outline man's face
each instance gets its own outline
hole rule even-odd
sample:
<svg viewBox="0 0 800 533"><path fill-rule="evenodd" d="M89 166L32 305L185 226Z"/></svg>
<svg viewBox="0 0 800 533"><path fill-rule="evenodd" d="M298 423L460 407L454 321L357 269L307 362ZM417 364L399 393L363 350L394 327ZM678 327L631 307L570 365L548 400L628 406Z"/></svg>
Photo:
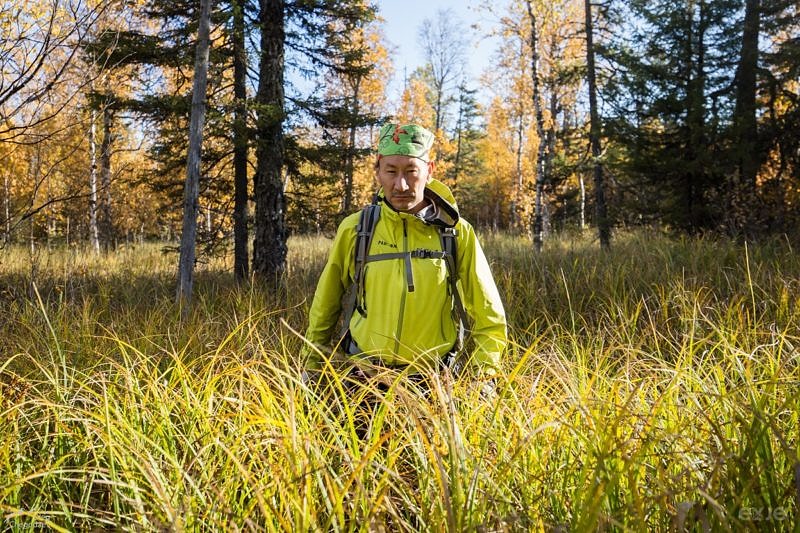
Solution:
<svg viewBox="0 0 800 533"><path fill-rule="evenodd" d="M424 189L431 177L433 169L433 162L427 162L419 158L402 155L380 156L377 165L376 181L383 189L386 199L397 211L415 213L425 206L424 197Z"/></svg>

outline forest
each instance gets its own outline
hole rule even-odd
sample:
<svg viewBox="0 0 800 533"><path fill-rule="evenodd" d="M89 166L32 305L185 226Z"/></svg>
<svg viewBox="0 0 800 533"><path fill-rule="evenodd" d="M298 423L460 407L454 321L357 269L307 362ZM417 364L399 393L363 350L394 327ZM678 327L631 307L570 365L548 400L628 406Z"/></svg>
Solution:
<svg viewBox="0 0 800 533"><path fill-rule="evenodd" d="M398 61L381 5L367 0L10 0L0 6L0 519L3 530L494 531L794 531L800 516L800 259L800 5L794 0L471 0L481 25L471 25L451 9L438 9L407 37L425 62L409 71ZM301 352L309 307L338 223L370 202L375 190L375 140L382 124L418 122L435 134L435 177L453 190L461 215L475 226L506 310L509 342L490 397L481 393L474 375L433 374L426 395L389 368L369 381L346 387L347 369L329 358L317 383L304 380ZM369 394L381 398L366 434L360 434L352 402ZM476 75L467 67L478 40L494 43L490 62Z"/></svg>
<svg viewBox="0 0 800 533"><path fill-rule="evenodd" d="M720 1L490 2L476 5L488 22L482 32L499 38L492 62L475 81L464 73L473 30L445 9L417 29L416 42L427 63L411 72L397 73L378 8L362 1L215 2L209 8L204 120L195 212L201 256L235 250L237 276L281 271L288 235L332 231L342 217L368 202L373 190L374 135L386 120L415 121L437 132L437 177L454 189L464 216L480 228L526 234L538 243L561 230L597 228L607 246L612 227L655 227L678 233L752 236L792 232L796 229L800 144L798 11L792 1ZM6 2L0 15L3 28L0 148L4 243L90 243L97 251L135 240L174 240L181 234L200 10L194 2L45 1L20 9Z"/></svg>

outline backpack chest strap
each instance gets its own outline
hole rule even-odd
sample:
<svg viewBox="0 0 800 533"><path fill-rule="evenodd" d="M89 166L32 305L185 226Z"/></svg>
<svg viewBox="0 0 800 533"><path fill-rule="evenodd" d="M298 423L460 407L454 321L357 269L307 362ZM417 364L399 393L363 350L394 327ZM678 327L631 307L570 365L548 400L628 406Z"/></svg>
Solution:
<svg viewBox="0 0 800 533"><path fill-rule="evenodd" d="M400 252L377 254L367 256L366 262L370 262L397 259L403 259L405 263L405 271L408 290L410 293L415 291L411 261L412 258L433 259L447 259L448 252L440 250L417 249L407 252Z"/></svg>

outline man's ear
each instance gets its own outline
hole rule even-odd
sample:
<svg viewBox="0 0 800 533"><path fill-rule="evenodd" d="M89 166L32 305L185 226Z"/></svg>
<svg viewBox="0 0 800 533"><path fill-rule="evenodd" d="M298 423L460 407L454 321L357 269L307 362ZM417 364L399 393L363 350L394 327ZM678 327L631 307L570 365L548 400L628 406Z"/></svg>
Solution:
<svg viewBox="0 0 800 533"><path fill-rule="evenodd" d="M428 181L433 178L433 176L435 169L435 161L431 160L427 162L428 168Z"/></svg>
<svg viewBox="0 0 800 533"><path fill-rule="evenodd" d="M379 172L381 156L382 155L378 154L375 160L374 167L374 177L376 184L380 185L379 176Z"/></svg>

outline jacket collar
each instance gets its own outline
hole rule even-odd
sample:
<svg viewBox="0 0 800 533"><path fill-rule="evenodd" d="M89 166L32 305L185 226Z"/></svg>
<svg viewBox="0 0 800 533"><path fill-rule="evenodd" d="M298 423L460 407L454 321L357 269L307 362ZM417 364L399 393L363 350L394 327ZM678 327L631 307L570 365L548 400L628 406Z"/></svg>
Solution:
<svg viewBox="0 0 800 533"><path fill-rule="evenodd" d="M453 227L457 224L459 217L459 212L454 198L449 188L438 180L432 179L426 186L424 193L424 197L428 201L428 205L415 214L401 213L394 209L388 201L386 201L382 189L378 191L377 200L382 202L395 213L420 219L423 223L445 227Z"/></svg>

